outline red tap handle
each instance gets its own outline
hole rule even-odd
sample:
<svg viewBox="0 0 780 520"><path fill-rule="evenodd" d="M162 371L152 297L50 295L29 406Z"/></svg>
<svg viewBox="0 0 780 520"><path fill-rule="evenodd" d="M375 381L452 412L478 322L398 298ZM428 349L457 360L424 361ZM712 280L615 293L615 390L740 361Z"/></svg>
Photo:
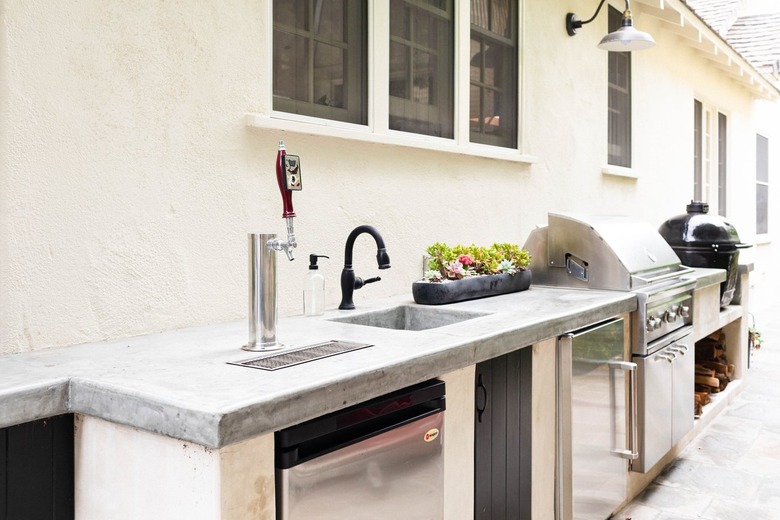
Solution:
<svg viewBox="0 0 780 520"><path fill-rule="evenodd" d="M286 154L286 149L282 140L280 142L276 160L276 173L277 181L282 198L283 204L283 218L295 217L292 201L292 191L287 189L285 179L285 163L284 158Z"/></svg>

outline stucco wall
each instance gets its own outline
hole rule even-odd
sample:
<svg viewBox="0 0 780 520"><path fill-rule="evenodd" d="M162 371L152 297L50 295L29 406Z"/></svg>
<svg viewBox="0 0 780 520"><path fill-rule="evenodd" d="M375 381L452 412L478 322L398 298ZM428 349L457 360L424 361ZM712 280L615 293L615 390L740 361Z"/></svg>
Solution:
<svg viewBox="0 0 780 520"><path fill-rule="evenodd" d="M304 191L295 194L297 260L279 259L280 307L282 314L300 313L302 284L309 252L331 256L320 263L327 280L327 307L339 304L338 280L347 233L359 224L373 224L384 234L393 267L381 273L383 280L356 292L355 301L403 293L420 274L422 250L434 241L488 244L497 241L523 242L534 225L545 223L548 210L630 214L659 224L664 218L681 212L692 195L692 97L715 100L730 119L730 172L738 173L742 153L754 155L755 127L752 95L654 21L638 15L636 23L655 35L659 46L634 56L634 159L638 179L602 175L606 159L606 54L594 46L607 29L605 14L570 39L562 28L567 10L586 16L581 1L526 1L523 30L523 151L539 159L531 164L246 126L246 112L268 114L270 104L268 0L218 2L93 0L72 3L5 0L0 9L0 167L0 261L0 353L10 353L246 318L246 232L285 232L273 167L278 139L302 158ZM369 237L360 237L355 250L356 274L366 277L378 274ZM748 186L732 176L730 205L749 208L755 197ZM752 229L747 215L736 220L741 229Z"/></svg>

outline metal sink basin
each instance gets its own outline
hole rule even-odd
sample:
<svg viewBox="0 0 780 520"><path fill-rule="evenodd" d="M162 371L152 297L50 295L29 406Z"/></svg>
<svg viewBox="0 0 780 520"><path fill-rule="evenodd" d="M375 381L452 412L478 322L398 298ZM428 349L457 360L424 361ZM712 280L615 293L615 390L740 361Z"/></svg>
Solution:
<svg viewBox="0 0 780 520"><path fill-rule="evenodd" d="M406 305L402 305L385 309L346 315L330 319L330 321L382 328L400 330L420 331L442 327L462 322L468 320L489 315L488 313L431 307Z"/></svg>

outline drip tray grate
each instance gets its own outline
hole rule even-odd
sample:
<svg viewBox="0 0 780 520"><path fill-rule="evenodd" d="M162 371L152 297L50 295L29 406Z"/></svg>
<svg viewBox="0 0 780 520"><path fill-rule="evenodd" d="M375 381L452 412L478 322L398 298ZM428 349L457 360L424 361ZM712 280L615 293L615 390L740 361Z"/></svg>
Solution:
<svg viewBox="0 0 780 520"><path fill-rule="evenodd" d="M279 353L273 355L254 358L238 362L229 362L229 364L272 371L352 351L372 346L372 344L358 343L334 340L316 344L291 351Z"/></svg>

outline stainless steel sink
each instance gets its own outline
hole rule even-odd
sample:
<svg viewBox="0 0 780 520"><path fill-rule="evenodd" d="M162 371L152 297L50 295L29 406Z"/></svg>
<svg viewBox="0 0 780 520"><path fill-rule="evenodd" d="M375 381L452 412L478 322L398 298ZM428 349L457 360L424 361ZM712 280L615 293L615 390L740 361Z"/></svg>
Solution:
<svg viewBox="0 0 780 520"><path fill-rule="evenodd" d="M437 328L488 315L491 313L486 313L453 309L444 309L436 307L405 305L400 306L330 318L330 321L390 329L418 331Z"/></svg>

